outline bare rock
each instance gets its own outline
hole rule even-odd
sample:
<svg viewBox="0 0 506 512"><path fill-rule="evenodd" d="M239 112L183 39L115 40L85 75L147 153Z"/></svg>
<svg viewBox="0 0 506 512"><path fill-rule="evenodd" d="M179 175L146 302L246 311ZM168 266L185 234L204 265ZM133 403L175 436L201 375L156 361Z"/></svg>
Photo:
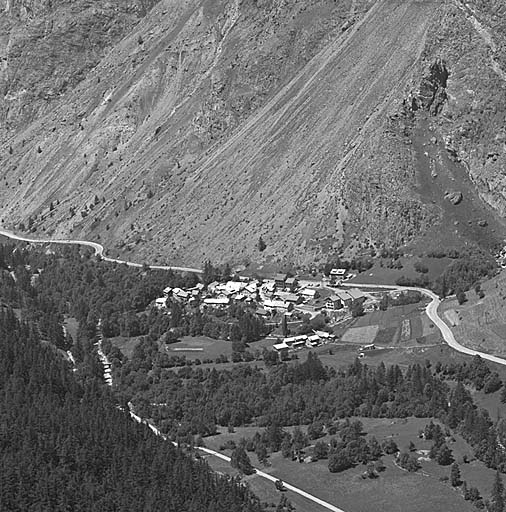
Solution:
<svg viewBox="0 0 506 512"><path fill-rule="evenodd" d="M457 205L463 200L463 196L462 192L458 191L446 191L445 194L445 199L446 199L452 203L452 204Z"/></svg>

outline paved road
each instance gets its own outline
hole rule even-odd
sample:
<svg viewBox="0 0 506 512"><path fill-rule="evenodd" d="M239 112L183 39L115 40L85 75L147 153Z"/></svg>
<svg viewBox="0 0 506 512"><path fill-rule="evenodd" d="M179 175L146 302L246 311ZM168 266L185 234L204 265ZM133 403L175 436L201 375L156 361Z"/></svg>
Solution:
<svg viewBox="0 0 506 512"><path fill-rule="evenodd" d="M33 243L51 243L67 245L81 245L89 247L95 251L95 255L100 256L105 261L122 264L132 267L141 268L145 265L124 260L111 258L104 256L104 247L99 243L81 240L61 239L39 239L29 238L0 228L0 234L11 239ZM169 270L202 274L202 270L194 268L173 266L155 265L148 265L149 269L160 270Z"/></svg>
<svg viewBox="0 0 506 512"><path fill-rule="evenodd" d="M441 318L438 313L438 308L441 303L440 299L434 292L422 288L391 285L344 283L341 286L357 288L368 288L410 291L417 291L429 297L431 301L426 308L426 313L430 319L439 329L446 343L452 348L458 352L473 356L478 354L481 358L506 366L506 359L481 352L465 347L457 342L450 328ZM96 254L106 261L119 263L134 267L142 267L142 264L109 258L103 256L104 249L102 245L94 242L63 239L33 239L18 235L0 228L0 235L16 240L34 243L54 243L71 245L75 244L87 246L93 248ZM341 509L314 496L296 487L284 482L286 488L316 503L333 512L346 512ZM149 268L154 269L184 271L202 273L201 269L182 267L149 265ZM130 416L138 422L147 423L155 434L165 437L158 429L130 411ZM218 452L199 446L199 450L230 462L230 458ZM275 483L277 478L256 468L256 474Z"/></svg>
<svg viewBox="0 0 506 512"><path fill-rule="evenodd" d="M285 488L306 498L333 512L345 512L345 511L307 492L284 481L282 482ZM130 410L130 416L137 422L146 424L155 434L167 440L166 436L159 431L156 427L147 421L144 420L140 417ZM231 458L219 452L203 447L196 447L196 449L208 454L219 458L230 463ZM276 482L279 478L264 472L256 468L255 469L255 474L272 482ZM171 443L176 446L175 442Z"/></svg>
<svg viewBox="0 0 506 512"><path fill-rule="evenodd" d="M375 288L406 291L417 291L429 297L431 301L426 308L426 313L429 318L439 329L445 342L453 349L461 353L473 356L478 355L482 358L501 365L506 365L506 359L471 349L460 344L455 338L453 333L450 328L442 319L438 313L438 309L441 303L441 299L436 294L430 290L416 287L370 284L344 283L342 286L357 288Z"/></svg>
<svg viewBox="0 0 506 512"><path fill-rule="evenodd" d="M455 350L461 353L473 356L478 355L482 358L501 365L506 365L506 359L505 359L468 348L457 342L450 328L441 318L438 313L438 308L441 302L438 296L430 290L422 288L392 285L364 284L350 283L343 283L341 286L357 288L370 288L396 290L408 290L417 291L429 297L431 301L426 308L426 313L430 319L439 329L446 343ZM16 240L34 243L53 243L70 245L75 244L91 247L95 252L95 254L99 256L105 261L118 263L133 267L143 267L142 264L127 261L123 260L110 258L103 256L104 248L101 244L94 242L80 240L60 239L35 239L26 237L0 228L0 235ZM150 269L154 269L183 271L197 273L202 273L201 269L185 267L152 265L148 265Z"/></svg>

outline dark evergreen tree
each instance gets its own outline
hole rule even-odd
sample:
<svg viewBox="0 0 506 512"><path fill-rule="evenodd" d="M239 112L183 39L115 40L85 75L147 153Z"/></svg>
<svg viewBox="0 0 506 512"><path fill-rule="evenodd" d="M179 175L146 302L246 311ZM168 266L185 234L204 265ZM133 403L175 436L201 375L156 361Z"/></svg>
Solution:
<svg viewBox="0 0 506 512"><path fill-rule="evenodd" d="M450 482L453 487L457 487L461 485L462 484L460 470L458 465L455 461L451 466L450 475Z"/></svg>
<svg viewBox="0 0 506 512"><path fill-rule="evenodd" d="M504 487L501 475L497 469L491 493L491 497L489 511L492 512L504 512Z"/></svg>

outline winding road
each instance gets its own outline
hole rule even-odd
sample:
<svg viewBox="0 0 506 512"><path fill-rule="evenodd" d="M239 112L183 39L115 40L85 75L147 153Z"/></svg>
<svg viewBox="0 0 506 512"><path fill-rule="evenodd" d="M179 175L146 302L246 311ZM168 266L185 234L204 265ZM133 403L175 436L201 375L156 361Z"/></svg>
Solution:
<svg viewBox="0 0 506 512"><path fill-rule="evenodd" d="M438 314L438 310L441 300L434 292L424 288L390 285L345 283L341 286L357 288L394 290L407 291L417 291L431 299L426 308L426 313L430 320L438 327L445 342L452 348L461 353L473 356L478 355L482 358L501 365L506 365L506 359L470 349L457 342L451 330ZM93 249L96 255L100 257L105 261L123 264L133 267L143 267L144 265L123 260L103 257L104 248L100 243L79 240L61 239L34 239L15 234L4 229L0 229L0 234L10 239L32 243L52 243L68 245L80 245L87 246ZM305 491L286 482L283 482L285 488L306 498L332 512L345 512L345 511ZM171 266L148 265L149 269L171 270L198 273L202 273L202 270L194 268ZM155 426L130 411L130 415L136 422L147 424L155 434L167 439ZM230 463L230 457L210 449L198 446L199 450L226 461ZM279 479L274 476L255 468L256 475L275 483Z"/></svg>
<svg viewBox="0 0 506 512"><path fill-rule="evenodd" d="M136 263L124 260L111 258L104 256L104 247L99 243L81 240L61 239L39 239L29 238L0 228L0 235L4 236L11 239L21 241L32 243L49 243L67 245L80 245L89 247L93 249L96 255L105 261L120 264L124 264L130 267L143 268L145 264ZM156 265L148 265L148 268L155 270L169 270L201 274L203 270L189 267L187 267Z"/></svg>
<svg viewBox="0 0 506 512"><path fill-rule="evenodd" d="M307 492L284 481L283 482L284 488L300 495L314 502L332 512L345 512L344 510L337 507ZM136 421L146 425L158 436L160 436L167 441L170 440L153 425L136 414L130 409L130 416ZM221 459L230 463L231 458L219 452L203 447L194 447L198 450ZM255 474L272 482L277 482L279 478L255 468ZM171 441L174 446L178 446L176 442Z"/></svg>
<svg viewBox="0 0 506 512"><path fill-rule="evenodd" d="M498 364L506 365L506 359L482 352L471 349L460 344L455 338L450 328L442 319L438 314L438 310L441 300L435 293L427 289L415 287L392 285L365 284L351 283L343 283L341 286L357 288L367 288L408 291L418 291L431 299L426 308L426 313L430 320L438 327L444 340L450 347L459 352L464 354L473 356L477 355L485 359ZM0 234L10 239L32 243L51 243L67 245L80 245L92 248L97 256L101 257L105 261L122 264L132 267L142 268L145 265L124 260L111 258L104 256L104 247L99 243L81 240L59 239L35 239L16 234L10 231L0 228ZM170 270L202 274L202 269L187 267L153 265L148 265L148 268L156 270Z"/></svg>
<svg viewBox="0 0 506 512"><path fill-rule="evenodd" d="M409 291L418 291L431 299L426 308L426 313L430 320L438 327L445 342L453 349L461 353L473 356L479 355L482 358L501 365L506 365L506 359L496 356L471 349L460 344L455 338L453 333L450 328L442 319L438 313L438 309L442 301L435 293L430 290L424 288L403 286L391 285L366 284L346 283L341 286L357 288L370 288Z"/></svg>

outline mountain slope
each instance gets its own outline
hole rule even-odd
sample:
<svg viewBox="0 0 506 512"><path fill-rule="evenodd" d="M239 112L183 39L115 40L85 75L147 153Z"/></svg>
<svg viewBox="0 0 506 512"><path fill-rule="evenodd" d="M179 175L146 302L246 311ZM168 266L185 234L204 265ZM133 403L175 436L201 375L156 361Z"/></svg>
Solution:
<svg viewBox="0 0 506 512"><path fill-rule="evenodd" d="M4 225L19 225L61 235L104 239L111 253L131 251L140 259L200 264L206 259L235 261L265 258L306 263L346 245L356 251L372 245L399 246L417 237L442 217L441 208L419 194L415 151L410 146L409 134L415 124L409 98L416 98L421 109L440 114L445 107L446 78L431 72L441 56L432 50L440 17L452 7L448 2L425 0L317 0L255 1L165 0L158 3L80 82L52 105L52 112L5 134L2 155L4 187L0 198ZM268 246L259 254L257 244L260 235Z"/></svg>

